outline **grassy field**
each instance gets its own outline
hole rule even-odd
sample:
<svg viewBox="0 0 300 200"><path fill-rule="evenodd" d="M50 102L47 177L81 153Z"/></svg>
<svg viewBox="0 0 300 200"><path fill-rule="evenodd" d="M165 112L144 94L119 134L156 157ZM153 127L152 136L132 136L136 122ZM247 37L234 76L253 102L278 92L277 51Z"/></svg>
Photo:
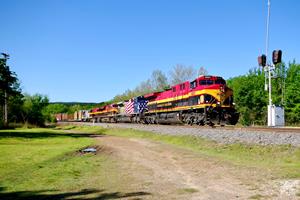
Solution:
<svg viewBox="0 0 300 200"><path fill-rule="evenodd" d="M0 131L0 199L66 199L70 198L85 199L116 199L124 197L135 197L148 195L142 191L135 191L130 188L130 177L120 177L119 173L118 162L110 158L110 156L104 153L95 154L83 154L78 151L89 146L101 145L91 136L111 135L125 137L146 139L169 144L178 147L192 150L202 155L211 157L240 166L254 167L267 170L274 174L274 178L300 178L300 149L289 146L266 146L235 144L230 145L218 144L214 142L199 138L190 136L174 136L154 134L149 132L126 129L105 129L100 127L78 126L63 126L50 129L27 129L5 130Z"/></svg>
<svg viewBox="0 0 300 200"><path fill-rule="evenodd" d="M293 147L289 145L259 146L261 145L232 144L221 144L201 138L193 136L176 136L157 134L150 132L127 129L104 129L100 127L74 126L61 127L64 129L83 130L88 131L91 133L98 133L126 137L131 137L148 139L165 143L192 150L204 155L230 162L236 165L261 168L270 171L274 174L274 178L300 178L300 148Z"/></svg>
<svg viewBox="0 0 300 200"><path fill-rule="evenodd" d="M20 129L16 130L0 130L0 199L64 199L68 198L107 199L116 199L128 196L140 196L144 193L122 193L124 183L129 180L123 177L119 177L118 170L116 163L104 154L83 154L78 151L87 146L97 145L95 140L90 137L96 134L82 134L51 129Z"/></svg>

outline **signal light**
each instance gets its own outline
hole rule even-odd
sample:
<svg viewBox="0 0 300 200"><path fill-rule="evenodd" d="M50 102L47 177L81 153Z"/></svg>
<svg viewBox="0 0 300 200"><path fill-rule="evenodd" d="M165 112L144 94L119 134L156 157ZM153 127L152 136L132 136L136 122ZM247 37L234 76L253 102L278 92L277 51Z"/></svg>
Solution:
<svg viewBox="0 0 300 200"><path fill-rule="evenodd" d="M274 50L272 56L272 60L274 65L279 64L277 63L281 63L282 53L282 51L280 50Z"/></svg>
<svg viewBox="0 0 300 200"><path fill-rule="evenodd" d="M266 55L262 54L262 55L258 57L258 62L259 66L265 67L266 65Z"/></svg>

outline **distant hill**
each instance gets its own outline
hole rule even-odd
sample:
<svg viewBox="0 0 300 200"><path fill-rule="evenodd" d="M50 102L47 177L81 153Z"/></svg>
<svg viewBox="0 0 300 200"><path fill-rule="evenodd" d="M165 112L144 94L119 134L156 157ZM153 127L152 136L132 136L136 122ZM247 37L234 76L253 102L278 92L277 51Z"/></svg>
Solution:
<svg viewBox="0 0 300 200"><path fill-rule="evenodd" d="M69 106L74 105L96 105L104 103L102 102L98 103L92 102L50 102L50 104L56 104L71 105Z"/></svg>

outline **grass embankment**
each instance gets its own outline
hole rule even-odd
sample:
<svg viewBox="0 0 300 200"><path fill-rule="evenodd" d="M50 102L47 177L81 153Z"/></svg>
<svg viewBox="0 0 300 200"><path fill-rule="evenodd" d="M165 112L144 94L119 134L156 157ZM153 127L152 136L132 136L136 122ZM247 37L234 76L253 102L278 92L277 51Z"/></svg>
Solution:
<svg viewBox="0 0 300 200"><path fill-rule="evenodd" d="M189 149L204 155L220 159L224 161L228 161L236 165L265 169L272 172L275 178L300 178L300 148L293 147L289 145L284 145L264 146L258 145L236 144L221 144L198 137L192 136L175 136L159 134L155 134L151 132L141 131L129 129L106 129L99 127L75 126L67 126L63 128L78 130L83 130L96 133L103 133L108 135L112 135L126 137L131 137L149 139L156 141L162 142L184 148Z"/></svg>
<svg viewBox="0 0 300 200"><path fill-rule="evenodd" d="M81 134L70 131L65 131L49 129L20 129L16 130L0 130L0 199L51 199L80 198L96 198L100 199L115 198L119 198L129 196L135 196L144 195L141 193L122 193L122 186L125 180L119 176L117 167L115 161L111 160L107 155L82 154L78 152L82 148L96 144L96 140L90 137L92 134Z"/></svg>

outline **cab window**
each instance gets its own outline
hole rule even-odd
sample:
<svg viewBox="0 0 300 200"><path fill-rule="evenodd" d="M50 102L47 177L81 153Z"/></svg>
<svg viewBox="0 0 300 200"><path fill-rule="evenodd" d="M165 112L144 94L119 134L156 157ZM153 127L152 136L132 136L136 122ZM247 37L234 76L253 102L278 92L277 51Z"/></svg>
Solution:
<svg viewBox="0 0 300 200"><path fill-rule="evenodd" d="M199 83L201 85L211 85L215 82L212 80L200 80Z"/></svg>
<svg viewBox="0 0 300 200"><path fill-rule="evenodd" d="M196 81L192 81L190 84L190 89L193 89L197 87L197 81L195 80Z"/></svg>
<svg viewBox="0 0 300 200"><path fill-rule="evenodd" d="M184 90L185 88L185 84L181 84L180 86L180 90Z"/></svg>
<svg viewBox="0 0 300 200"><path fill-rule="evenodd" d="M199 83L201 85L206 85L206 80L200 80Z"/></svg>
<svg viewBox="0 0 300 200"><path fill-rule="evenodd" d="M207 85L212 85L214 83L213 80L207 80Z"/></svg>
<svg viewBox="0 0 300 200"><path fill-rule="evenodd" d="M222 85L226 84L225 80L221 78L219 78L214 82L217 84L222 84Z"/></svg>

